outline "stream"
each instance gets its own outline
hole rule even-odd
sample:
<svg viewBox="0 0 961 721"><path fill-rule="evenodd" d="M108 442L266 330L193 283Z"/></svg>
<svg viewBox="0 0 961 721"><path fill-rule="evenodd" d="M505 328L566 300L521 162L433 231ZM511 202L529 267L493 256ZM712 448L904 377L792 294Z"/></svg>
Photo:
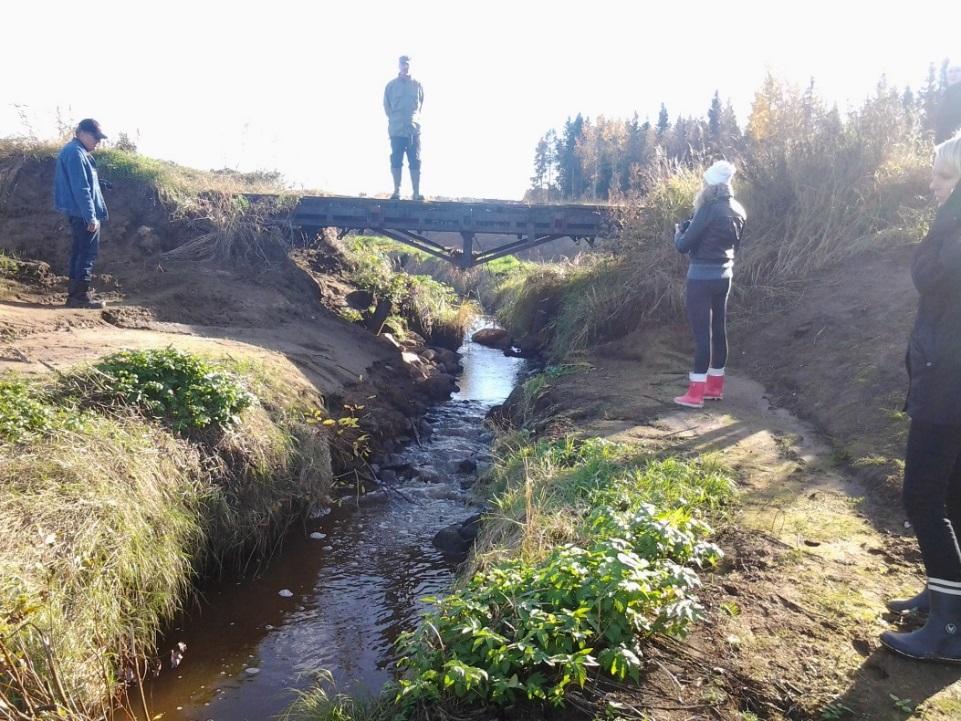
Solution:
<svg viewBox="0 0 961 721"><path fill-rule="evenodd" d="M470 486L489 459L491 436L482 423L490 407L504 401L526 369L526 362L468 341L471 333L491 322L475 324L460 350L464 370L457 382L461 389L450 400L431 409L425 417L420 445L414 444L385 458L380 465L396 491L376 491L358 505L351 500L308 523L303 534L298 526L278 557L255 578L207 584L201 590L205 602L177 621L160 648L165 670L145 687L150 715L162 714L163 721L262 721L284 712L301 691L311 687L320 669L332 674L337 691L365 697L376 694L393 676L394 642L400 632L412 630L425 606L422 597L444 593L450 587L457 560L443 555L431 542L441 528L465 520L480 510L472 500ZM179 642L187 645L180 665L170 671L169 650Z"/></svg>

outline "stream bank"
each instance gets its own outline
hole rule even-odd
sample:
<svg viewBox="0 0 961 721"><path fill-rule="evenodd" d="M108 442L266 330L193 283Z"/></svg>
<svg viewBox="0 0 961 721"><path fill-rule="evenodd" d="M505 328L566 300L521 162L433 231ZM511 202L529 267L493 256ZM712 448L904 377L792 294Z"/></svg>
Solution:
<svg viewBox="0 0 961 721"><path fill-rule="evenodd" d="M451 400L430 408L419 425L414 441L371 463L383 487L358 498L349 497L293 534L281 555L254 579L221 582L201 588L203 603L177 620L159 647L163 655L187 647L177 668L164 671L147 688L147 703L152 715L162 713L164 719L262 719L281 713L296 699L296 690L307 690L320 670L330 672L339 690L363 696L374 695L393 677L394 641L401 632L413 630L423 608L422 597L446 591L464 548L446 547L446 554L434 544L438 531L468 519L481 509L471 492L472 484L490 463L491 433L482 426L489 409L505 399L526 367L526 362L467 341L460 351L463 370Z"/></svg>

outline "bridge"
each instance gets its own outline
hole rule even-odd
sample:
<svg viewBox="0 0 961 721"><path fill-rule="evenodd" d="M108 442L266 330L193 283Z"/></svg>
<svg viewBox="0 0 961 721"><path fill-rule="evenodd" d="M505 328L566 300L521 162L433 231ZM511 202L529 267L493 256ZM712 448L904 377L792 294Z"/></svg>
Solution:
<svg viewBox="0 0 961 721"><path fill-rule="evenodd" d="M465 269L566 237L591 243L598 238L613 237L618 228L616 206L570 204L566 205L542 205L500 201L482 201L470 202L391 200L334 196L303 196L290 217L291 225L311 234L323 228L336 228L345 233L350 231L371 232L382 235ZM460 233L461 247L452 247L425 236L429 232ZM481 250L476 243L478 235L494 235L495 246Z"/></svg>

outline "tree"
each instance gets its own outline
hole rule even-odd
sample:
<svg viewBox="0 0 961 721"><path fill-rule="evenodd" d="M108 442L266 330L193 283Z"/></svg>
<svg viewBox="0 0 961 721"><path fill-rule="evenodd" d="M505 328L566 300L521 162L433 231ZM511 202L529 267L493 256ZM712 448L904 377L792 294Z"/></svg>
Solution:
<svg viewBox="0 0 961 721"><path fill-rule="evenodd" d="M659 140L669 131L671 127L669 119L668 111L665 104L662 102L661 104L656 127L656 134Z"/></svg>
<svg viewBox="0 0 961 721"><path fill-rule="evenodd" d="M557 168L557 185L563 198L571 200L580 197L586 183L584 172L577 151L577 145L584 133L585 120L580 113L572 121L569 117L565 124L563 134L557 138L555 145L555 153Z"/></svg>
<svg viewBox="0 0 961 721"><path fill-rule="evenodd" d="M732 153L738 149L742 141L742 135L735 110L730 100L728 100L723 109L721 119L721 133L720 150L725 153Z"/></svg>
<svg viewBox="0 0 961 721"><path fill-rule="evenodd" d="M716 90L708 110L708 139L711 149L716 151L720 149L722 137L722 122L723 110L719 95L719 91Z"/></svg>
<svg viewBox="0 0 961 721"><path fill-rule="evenodd" d="M623 194L629 191L637 185L635 179L640 168L648 163L648 133L651 127L650 122L646 120L642 125L639 121L638 114L635 112L631 120L626 124L624 148L619 160L617 172L619 189Z"/></svg>
<svg viewBox="0 0 961 721"><path fill-rule="evenodd" d="M548 137L546 134L539 140L535 149L534 168L534 173L531 177L531 187L536 190L543 189L547 178L549 165L551 164L554 150L548 142Z"/></svg>
<svg viewBox="0 0 961 721"><path fill-rule="evenodd" d="M928 77L919 94L921 122L922 131L933 132L935 125L937 113L940 101L941 93L935 63L929 65Z"/></svg>

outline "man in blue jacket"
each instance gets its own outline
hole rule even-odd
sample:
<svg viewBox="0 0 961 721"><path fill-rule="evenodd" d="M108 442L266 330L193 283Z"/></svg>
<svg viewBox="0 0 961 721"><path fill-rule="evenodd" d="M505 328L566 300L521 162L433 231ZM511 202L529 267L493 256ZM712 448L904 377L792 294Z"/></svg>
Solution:
<svg viewBox="0 0 961 721"><path fill-rule="evenodd" d="M64 146L57 158L54 183L54 208L67 217L72 233L72 247L69 271L69 287L66 305L73 308L103 308L105 303L92 300L90 286L94 263L98 255L101 225L108 217L95 161L91 153L106 136L96 120L87 118L79 122L74 139Z"/></svg>

